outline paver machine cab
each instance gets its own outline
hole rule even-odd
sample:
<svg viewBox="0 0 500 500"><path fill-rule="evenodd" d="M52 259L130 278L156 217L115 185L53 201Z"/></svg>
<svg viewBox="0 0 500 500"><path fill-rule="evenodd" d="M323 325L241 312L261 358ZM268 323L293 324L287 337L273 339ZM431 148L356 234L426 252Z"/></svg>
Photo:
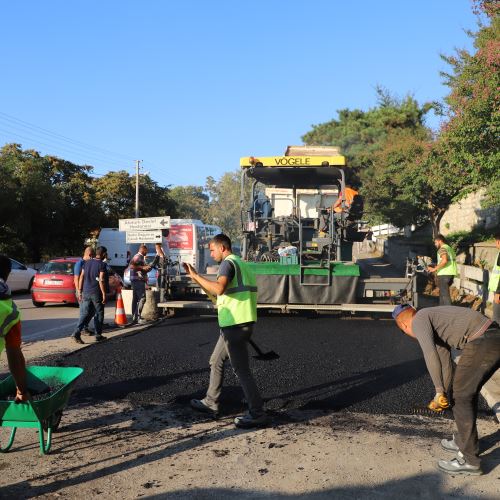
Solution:
<svg viewBox="0 0 500 500"><path fill-rule="evenodd" d="M333 261L352 261L352 243L365 239L366 233L358 231L363 206L361 197L356 193L351 201L339 194L346 192L345 157L339 154L336 148L313 148L289 147L285 156L267 157L245 157L240 160L241 173L242 252L243 259L252 262L287 262L311 269L315 267L329 269Z"/></svg>

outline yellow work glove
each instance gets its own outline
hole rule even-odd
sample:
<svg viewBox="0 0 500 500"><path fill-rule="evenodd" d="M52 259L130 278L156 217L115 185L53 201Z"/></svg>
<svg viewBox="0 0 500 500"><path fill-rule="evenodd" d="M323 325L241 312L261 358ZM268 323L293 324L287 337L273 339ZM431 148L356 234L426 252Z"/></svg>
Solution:
<svg viewBox="0 0 500 500"><path fill-rule="evenodd" d="M428 405L428 409L429 409L436 412L441 412L445 409L449 408L450 406L448 399L446 395L446 394L441 393L437 393L434 398Z"/></svg>

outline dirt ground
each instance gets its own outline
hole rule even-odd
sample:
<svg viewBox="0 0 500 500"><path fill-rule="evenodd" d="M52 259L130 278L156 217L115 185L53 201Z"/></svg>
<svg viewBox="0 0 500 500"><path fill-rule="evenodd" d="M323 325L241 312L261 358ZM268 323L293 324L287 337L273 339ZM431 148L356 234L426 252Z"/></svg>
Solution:
<svg viewBox="0 0 500 500"><path fill-rule="evenodd" d="M187 409L156 406L134 409L125 403L110 402L96 406L69 407L64 414L60 432L55 433L51 455L39 456L37 433L34 429L20 429L12 451L1 457L1 498L173 498L380 498L498 498L500 479L500 449L498 445L499 426L491 419L479 421L479 428L482 438L484 477L454 477L439 473L435 460L451 455L441 450L439 439L450 434L452 424L450 420L420 416L376 416L363 414L303 412L275 414L271 428L248 431L235 430L230 417L217 421L194 415ZM2 428L2 440L7 435Z"/></svg>

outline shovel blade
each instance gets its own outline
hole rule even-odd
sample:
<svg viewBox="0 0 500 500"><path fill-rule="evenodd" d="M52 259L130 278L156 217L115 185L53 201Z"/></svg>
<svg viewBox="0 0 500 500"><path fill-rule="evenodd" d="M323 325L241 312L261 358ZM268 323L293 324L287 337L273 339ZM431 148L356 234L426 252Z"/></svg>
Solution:
<svg viewBox="0 0 500 500"><path fill-rule="evenodd" d="M253 356L254 359L259 360L266 361L270 361L275 360L280 358L279 354L278 354L274 351L270 351L266 353L262 353L258 355Z"/></svg>

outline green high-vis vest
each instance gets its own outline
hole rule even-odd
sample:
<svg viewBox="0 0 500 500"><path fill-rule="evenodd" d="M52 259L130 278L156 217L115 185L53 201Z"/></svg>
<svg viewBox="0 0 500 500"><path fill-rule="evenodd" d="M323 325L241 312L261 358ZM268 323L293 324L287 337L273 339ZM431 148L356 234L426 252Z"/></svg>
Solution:
<svg viewBox="0 0 500 500"><path fill-rule="evenodd" d="M217 296L218 323L221 328L257 321L257 292L256 279L254 274L247 264L234 254L231 254L223 260L230 260L235 269L235 275L225 290L224 294Z"/></svg>
<svg viewBox="0 0 500 500"><path fill-rule="evenodd" d="M445 249L448 255L448 260L446 265L441 269L437 273L438 276L457 276L458 272L457 271L456 255L453 249L447 244L444 244L440 247ZM442 260L438 251L437 260L438 258L438 266Z"/></svg>
<svg viewBox="0 0 500 500"><path fill-rule="evenodd" d="M489 277L489 288L488 286L489 291L494 292L494 294L497 290L500 279L500 267L498 264L499 257L500 255L500 251L495 259L495 263Z"/></svg>
<svg viewBox="0 0 500 500"><path fill-rule="evenodd" d="M5 346L5 338L8 333L14 325L20 322L20 314L15 303L10 298L5 300L0 300L0 353L2 352Z"/></svg>

